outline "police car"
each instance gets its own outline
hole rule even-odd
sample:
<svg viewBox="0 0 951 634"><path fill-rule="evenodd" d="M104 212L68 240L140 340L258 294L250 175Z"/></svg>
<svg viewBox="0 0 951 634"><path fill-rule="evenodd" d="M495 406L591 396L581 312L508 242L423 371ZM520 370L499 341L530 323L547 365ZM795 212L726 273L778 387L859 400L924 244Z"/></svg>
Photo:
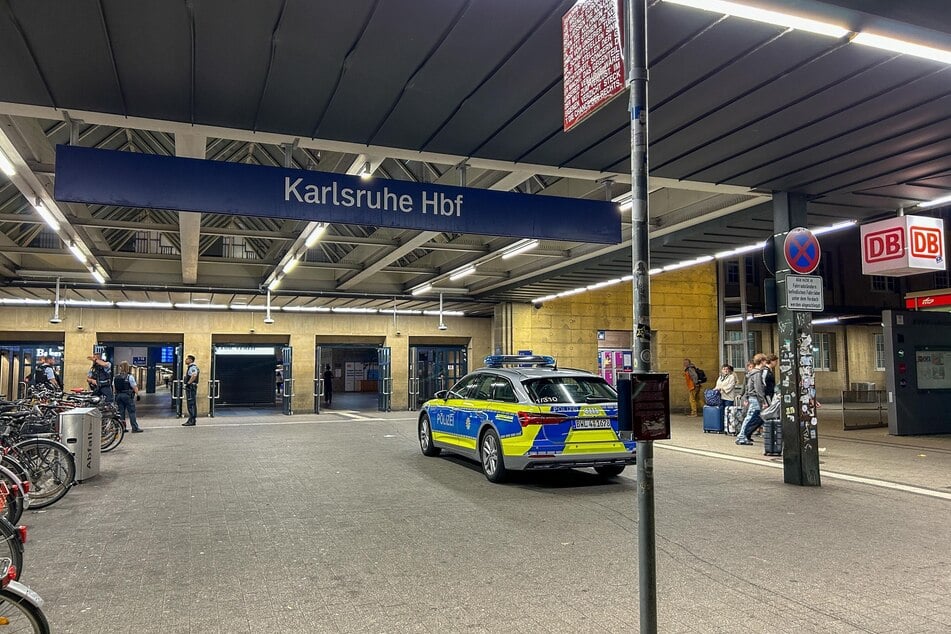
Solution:
<svg viewBox="0 0 951 634"><path fill-rule="evenodd" d="M468 374L449 389L438 392L422 406L418 421L418 434L422 454L437 457L443 450L478 460L486 477L492 482L503 482L510 471L593 467L602 477L618 476L626 466L636 462L636 442L621 439L617 432L617 393L603 378L584 371L558 369L553 357L493 355L485 358L485 367Z"/></svg>

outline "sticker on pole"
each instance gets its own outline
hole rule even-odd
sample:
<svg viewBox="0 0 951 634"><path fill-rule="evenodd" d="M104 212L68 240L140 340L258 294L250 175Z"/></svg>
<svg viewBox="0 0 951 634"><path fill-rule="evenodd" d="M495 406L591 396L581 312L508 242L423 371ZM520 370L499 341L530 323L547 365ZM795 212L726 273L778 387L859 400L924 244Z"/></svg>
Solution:
<svg viewBox="0 0 951 634"><path fill-rule="evenodd" d="M805 228L799 227L789 231L785 239L783 252L787 263L793 272L804 275L813 272L819 265L821 254L820 246L817 238L811 231Z"/></svg>

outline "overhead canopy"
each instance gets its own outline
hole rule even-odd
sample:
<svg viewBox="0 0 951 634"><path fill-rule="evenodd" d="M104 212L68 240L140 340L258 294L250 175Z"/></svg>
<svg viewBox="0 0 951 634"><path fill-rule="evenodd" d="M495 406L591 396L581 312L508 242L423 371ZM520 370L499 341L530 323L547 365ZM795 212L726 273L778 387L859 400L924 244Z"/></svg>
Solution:
<svg viewBox="0 0 951 634"><path fill-rule="evenodd" d="M630 181L627 100L622 96L569 133L562 132L561 17L574 2L475 0L309 2L270 0L238 4L224 0L184 3L103 1L60 3L11 2L0 18L0 146L19 169L10 183L0 175L0 275L15 283L47 283L58 274L97 286L31 207L37 197L53 208L68 240L78 244L114 287L132 292L164 282L176 293L187 294L180 231L189 224L168 210L58 204L52 198L53 146L58 143L167 155L182 154L181 137L194 137L208 159L359 174L368 168L386 178L595 199L622 199ZM771 232L769 201L772 190L809 194L811 226L876 217L951 192L949 65L830 38L661 2L651 2L649 12L652 266L659 266L763 239ZM629 224L620 244L606 246L580 243L569 235L503 261L513 238L332 224L312 249L303 245L313 229L307 222L206 213L200 217L196 290L257 289L273 280L302 249L308 255L283 281L280 292L311 294L310 304L433 306L434 296L408 294L427 282L444 291L458 309L489 313L493 301L529 299L630 272ZM951 50L946 2L776 1L755 4L791 10L860 30L899 36ZM448 277L471 264L477 272L453 281Z"/></svg>

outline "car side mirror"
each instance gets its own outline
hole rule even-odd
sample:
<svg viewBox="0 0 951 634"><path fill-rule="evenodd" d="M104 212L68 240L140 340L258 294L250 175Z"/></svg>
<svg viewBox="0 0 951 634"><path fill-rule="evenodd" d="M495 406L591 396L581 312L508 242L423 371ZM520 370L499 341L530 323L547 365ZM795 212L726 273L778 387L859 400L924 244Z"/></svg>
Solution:
<svg viewBox="0 0 951 634"><path fill-rule="evenodd" d="M434 396L438 399L444 400L448 400L449 391L447 390L440 390L436 392Z"/></svg>

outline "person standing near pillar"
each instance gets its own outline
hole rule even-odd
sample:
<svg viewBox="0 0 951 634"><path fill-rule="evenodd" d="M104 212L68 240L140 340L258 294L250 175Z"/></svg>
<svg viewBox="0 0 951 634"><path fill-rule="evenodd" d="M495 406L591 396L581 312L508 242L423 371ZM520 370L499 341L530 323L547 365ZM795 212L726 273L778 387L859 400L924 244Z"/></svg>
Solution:
<svg viewBox="0 0 951 634"><path fill-rule="evenodd" d="M114 395L112 383L112 364L102 358L101 353L96 353L86 358L92 362L92 366L87 374L87 381L93 389L94 393L100 395L105 403L114 403Z"/></svg>
<svg viewBox="0 0 951 634"><path fill-rule="evenodd" d="M187 406L189 417L181 426L195 426L197 422L197 390L200 372L198 366L194 363L195 359L193 355L188 355L185 360L187 365L185 372L184 385Z"/></svg>
<svg viewBox="0 0 951 634"><path fill-rule="evenodd" d="M126 416L127 412L131 428L131 433L140 433L142 430L137 423L136 412L135 397L138 392L138 388L135 378L130 372L130 366L128 362L124 361L119 364L119 368L114 380L115 396L119 417L125 427Z"/></svg>
<svg viewBox="0 0 951 634"><path fill-rule="evenodd" d="M702 393L702 385L696 368L689 358L685 358L683 371L688 393L688 400L690 407L690 416L699 416L704 405Z"/></svg>
<svg viewBox="0 0 951 634"><path fill-rule="evenodd" d="M329 407L331 405L333 393L333 373L330 364L326 364L324 374L323 372L324 390L324 404Z"/></svg>
<svg viewBox="0 0 951 634"><path fill-rule="evenodd" d="M737 445L753 445L751 434L764 423L759 413L766 405L764 378L763 370L766 365L766 355L759 353L754 356L752 362L754 367L748 374L746 378L746 398L748 402L747 413L735 441Z"/></svg>

